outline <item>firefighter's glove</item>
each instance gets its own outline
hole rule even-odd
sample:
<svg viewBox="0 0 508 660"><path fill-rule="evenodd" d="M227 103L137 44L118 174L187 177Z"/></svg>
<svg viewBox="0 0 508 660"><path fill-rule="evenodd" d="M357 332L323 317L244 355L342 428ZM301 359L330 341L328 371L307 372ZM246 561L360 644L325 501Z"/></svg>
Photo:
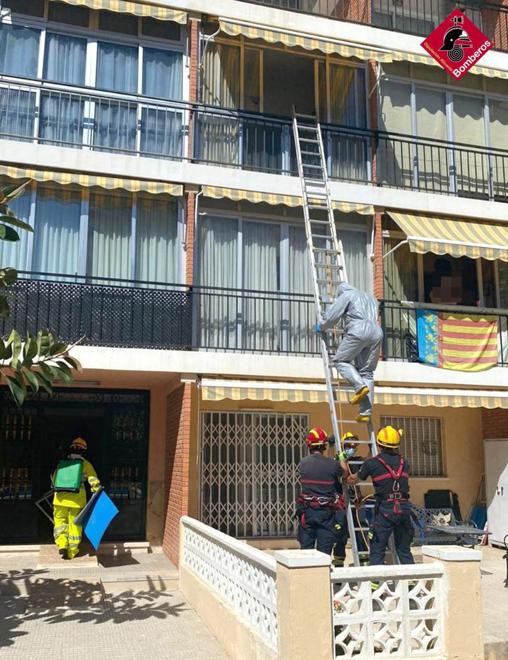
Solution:
<svg viewBox="0 0 508 660"><path fill-rule="evenodd" d="M321 324L319 323L318 322L315 326L315 332L319 334L320 333L322 332L321 328Z"/></svg>
<svg viewBox="0 0 508 660"><path fill-rule="evenodd" d="M355 454L355 449L353 448L348 448L338 453L336 458L340 461L346 461L353 457Z"/></svg>
<svg viewBox="0 0 508 660"><path fill-rule="evenodd" d="M99 480L92 477L89 480L89 482L92 493L95 493L99 490L100 486L100 482Z"/></svg>
<svg viewBox="0 0 508 660"><path fill-rule="evenodd" d="M336 440L334 435L330 435L328 438L328 444L331 445L335 445Z"/></svg>

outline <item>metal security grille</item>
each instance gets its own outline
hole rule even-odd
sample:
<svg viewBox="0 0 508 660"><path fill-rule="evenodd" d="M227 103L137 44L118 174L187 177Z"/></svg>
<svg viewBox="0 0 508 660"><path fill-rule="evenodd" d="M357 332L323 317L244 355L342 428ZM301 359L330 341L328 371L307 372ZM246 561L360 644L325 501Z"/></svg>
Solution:
<svg viewBox="0 0 508 660"><path fill-rule="evenodd" d="M297 466L305 453L304 437L309 425L308 415L264 412L202 412L201 519L207 524L235 537L284 537L293 535L295 503L298 492Z"/></svg>
<svg viewBox="0 0 508 660"><path fill-rule="evenodd" d="M403 429L404 433L401 444L401 453L406 456L410 463L412 476L427 477L445 477L443 455L442 430L441 419L436 417L401 417L381 416L381 426L390 425L398 429Z"/></svg>

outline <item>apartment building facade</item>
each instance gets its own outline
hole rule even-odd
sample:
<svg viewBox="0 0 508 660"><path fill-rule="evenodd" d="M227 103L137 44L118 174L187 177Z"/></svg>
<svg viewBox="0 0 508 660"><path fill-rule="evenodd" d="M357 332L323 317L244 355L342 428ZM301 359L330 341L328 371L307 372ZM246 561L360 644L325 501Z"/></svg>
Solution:
<svg viewBox="0 0 508 660"><path fill-rule="evenodd" d="M53 398L39 394L17 411L3 390L0 411L0 509L10 524L2 526L2 543L47 539L49 532L32 503L47 488L49 471L63 441L79 432L90 442L90 457L121 511L109 538L152 541L177 560L179 516L188 513L234 536L258 540L292 537L296 471L308 426L329 424L321 364L314 332L314 312L291 125L291 108L320 117L336 215L351 283L378 296L385 339L377 377L375 424L390 423L405 428L405 450L413 465L412 493L420 505L428 488L456 491L466 516L482 481L484 439L505 437L508 402L508 254L505 212L508 193L508 8L505 4L389 1L270 0L168 0L155 3L112 0L3 0L0 29L0 175L4 181L32 181L14 208L35 230L14 244L0 244L0 264L17 267L23 274L11 292L12 314L3 327L28 331L47 326L65 340L83 342L75 349L85 368L71 388L59 388ZM498 366L482 373L451 372L419 364L414 355L417 309L447 309L474 314L486 310L498 320ZM452 81L424 52L419 42L457 5L493 40L495 48L460 82ZM453 292L437 287L436 274L440 269L455 281ZM346 427L354 417L345 392L341 413Z"/></svg>

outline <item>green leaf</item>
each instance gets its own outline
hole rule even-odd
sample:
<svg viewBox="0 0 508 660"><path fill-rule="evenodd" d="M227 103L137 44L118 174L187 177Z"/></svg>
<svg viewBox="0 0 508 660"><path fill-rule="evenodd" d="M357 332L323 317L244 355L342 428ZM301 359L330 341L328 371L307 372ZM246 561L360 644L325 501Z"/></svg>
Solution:
<svg viewBox="0 0 508 660"><path fill-rule="evenodd" d="M75 358L67 355L64 359L70 367L78 372L82 372L82 366L80 362Z"/></svg>
<svg viewBox="0 0 508 660"><path fill-rule="evenodd" d="M3 360L10 360L12 356L12 346L7 344L1 337L0 339L0 359Z"/></svg>
<svg viewBox="0 0 508 660"><path fill-rule="evenodd" d="M12 201L22 195L25 191L26 187L30 184L31 180L29 179L21 185L12 185L4 187L1 192L3 196L3 200Z"/></svg>
<svg viewBox="0 0 508 660"><path fill-rule="evenodd" d="M8 214L0 215L0 221L27 231L32 232L34 231L32 226L25 222L17 218L16 216Z"/></svg>
<svg viewBox="0 0 508 660"><path fill-rule="evenodd" d="M9 316L10 310L8 303L5 297L5 296L0 295L0 317L5 317Z"/></svg>
<svg viewBox="0 0 508 660"><path fill-rule="evenodd" d="M62 361L58 361L57 364L57 368L61 371L63 375L62 378L66 384L71 383L73 379L73 375L71 369Z"/></svg>
<svg viewBox="0 0 508 660"><path fill-rule="evenodd" d="M51 347L49 351L49 355L52 356L58 355L64 353L68 350L68 344L60 342L55 342Z"/></svg>
<svg viewBox="0 0 508 660"><path fill-rule="evenodd" d="M54 380L59 380L61 377L59 371L54 367L50 365L43 363L38 364L41 373L48 382L52 384Z"/></svg>
<svg viewBox="0 0 508 660"><path fill-rule="evenodd" d="M34 374L38 380L39 384L48 394L52 394L52 390L51 381L49 381L44 377L42 373L36 371Z"/></svg>
<svg viewBox="0 0 508 660"><path fill-rule="evenodd" d="M23 376L30 386L33 392L37 392L39 389L39 381L34 373L30 369L26 367L22 367L21 372Z"/></svg>
<svg viewBox="0 0 508 660"><path fill-rule="evenodd" d="M24 347L24 358L23 363L32 363L33 359L37 354L37 343L34 338L28 335Z"/></svg>
<svg viewBox="0 0 508 660"><path fill-rule="evenodd" d="M4 224L0 224L0 240L11 241L19 241L20 239L19 234L15 230L8 226Z"/></svg>
<svg viewBox="0 0 508 660"><path fill-rule="evenodd" d="M15 268L6 268L0 269L0 286L9 286L16 282L18 274Z"/></svg>
<svg viewBox="0 0 508 660"><path fill-rule="evenodd" d="M19 358L21 353L22 347L22 343L21 338L18 332L13 329L10 334L7 342L12 348L12 356L11 365L14 370L18 369L19 363Z"/></svg>
<svg viewBox="0 0 508 660"><path fill-rule="evenodd" d="M37 346L37 354L41 357L47 357L50 347L50 339L49 332L40 330L37 335L37 340L36 338Z"/></svg>
<svg viewBox="0 0 508 660"><path fill-rule="evenodd" d="M19 378L9 376L5 376L7 384L16 403L20 408L23 403L26 397L26 387L22 381L21 383Z"/></svg>

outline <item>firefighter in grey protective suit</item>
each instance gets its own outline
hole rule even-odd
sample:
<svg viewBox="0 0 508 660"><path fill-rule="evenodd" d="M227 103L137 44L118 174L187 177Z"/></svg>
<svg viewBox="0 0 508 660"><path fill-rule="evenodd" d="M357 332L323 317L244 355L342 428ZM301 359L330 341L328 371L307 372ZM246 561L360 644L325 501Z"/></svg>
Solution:
<svg viewBox="0 0 508 660"><path fill-rule="evenodd" d="M378 304L376 299L371 295L361 291L346 283L341 283L338 287L338 296L328 310L324 318L316 328L319 333L328 330L343 320L344 324L344 333L332 363L338 370L341 376L348 381L354 389L354 394L350 401L353 405L359 403L359 415L356 419L360 422L369 422L372 411L374 383L374 372L379 359L383 334L378 324Z"/></svg>

